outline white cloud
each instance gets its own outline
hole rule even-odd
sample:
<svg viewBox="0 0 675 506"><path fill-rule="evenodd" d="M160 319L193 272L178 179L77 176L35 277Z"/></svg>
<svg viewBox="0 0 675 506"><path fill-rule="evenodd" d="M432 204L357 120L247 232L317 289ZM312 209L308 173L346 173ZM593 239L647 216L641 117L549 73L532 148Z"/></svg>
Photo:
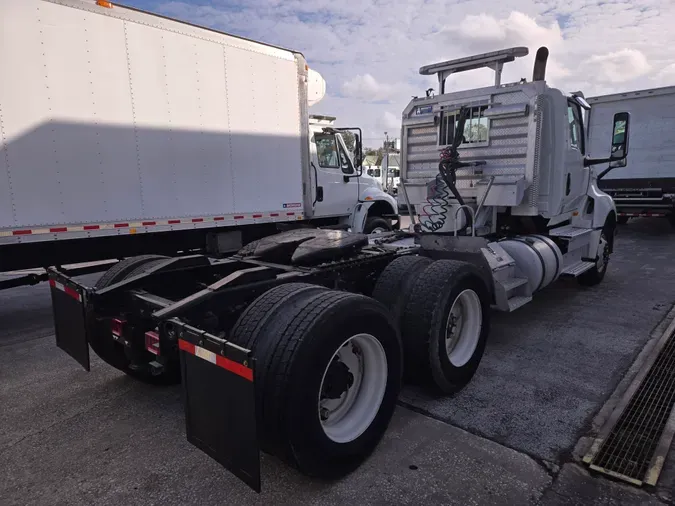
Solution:
<svg viewBox="0 0 675 506"><path fill-rule="evenodd" d="M643 53L635 49L625 49L600 55L593 55L582 63L590 72L592 72L598 82L620 83L631 80L644 75L652 69Z"/></svg>
<svg viewBox="0 0 675 506"><path fill-rule="evenodd" d="M387 131L390 137L398 137L401 126L401 115L396 115L386 110L377 120L376 125L381 131Z"/></svg>
<svg viewBox="0 0 675 506"><path fill-rule="evenodd" d="M675 2L667 0L502 0L487 2L456 0L365 0L361 2L338 2L327 0L184 0L156 4L158 12L235 34L299 50L305 55L310 66L321 73L327 81L327 96L311 111L338 116L340 124L363 127L366 144L377 145L385 132L400 129L400 115L413 95L422 96L428 86L438 87L434 78L419 75L418 69L426 64L514 46L528 46L530 55L504 67L503 83L531 77L534 53L543 44L551 50L547 66L547 80L550 85L569 90L583 90L586 96L658 86L675 85L675 31L670 27L675 16ZM491 70L482 69L452 76L447 83L447 90L489 85L493 79ZM126 0L140 7L149 0Z"/></svg>
<svg viewBox="0 0 675 506"><path fill-rule="evenodd" d="M652 78L655 83L655 86L675 85L675 63L666 66L659 71Z"/></svg>
<svg viewBox="0 0 675 506"><path fill-rule="evenodd" d="M366 101L381 101L389 99L395 93L396 87L390 84L382 83L378 82L371 74L367 73L363 75L357 75L351 79L343 83L342 90L345 96Z"/></svg>

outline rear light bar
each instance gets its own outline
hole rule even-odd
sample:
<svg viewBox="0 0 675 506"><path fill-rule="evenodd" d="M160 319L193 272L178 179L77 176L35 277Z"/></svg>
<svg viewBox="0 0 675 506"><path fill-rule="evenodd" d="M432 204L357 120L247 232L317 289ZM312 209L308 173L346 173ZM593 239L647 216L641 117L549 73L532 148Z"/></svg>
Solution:
<svg viewBox="0 0 675 506"><path fill-rule="evenodd" d="M149 331L145 333L145 347L147 351L156 355L160 355L160 349L159 334L154 331Z"/></svg>
<svg viewBox="0 0 675 506"><path fill-rule="evenodd" d="M111 330L112 334L118 338L122 338L123 336L124 328L126 324L126 320L118 319L111 319Z"/></svg>

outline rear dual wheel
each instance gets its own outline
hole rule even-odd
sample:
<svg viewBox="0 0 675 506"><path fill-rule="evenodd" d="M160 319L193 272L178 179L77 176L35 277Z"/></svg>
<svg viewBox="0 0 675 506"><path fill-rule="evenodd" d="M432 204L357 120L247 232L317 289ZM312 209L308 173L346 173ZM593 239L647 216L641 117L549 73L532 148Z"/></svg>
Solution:
<svg viewBox="0 0 675 506"><path fill-rule="evenodd" d="M231 341L251 350L256 359L255 376L259 439L264 450L277 456L307 475L331 479L343 476L359 466L378 444L393 414L401 383L402 361L401 346L396 330L386 309L374 299L350 293L338 292L309 284L291 283L271 289L254 301L242 314L231 333Z"/></svg>
<svg viewBox="0 0 675 506"><path fill-rule="evenodd" d="M489 332L490 293L476 269L469 263L452 260L433 261L419 257L402 257L392 262L382 273L372 295L388 307L399 327L403 343L405 356L405 375L408 380L430 386L433 390L445 394L454 394L467 385L474 375L482 358Z"/></svg>

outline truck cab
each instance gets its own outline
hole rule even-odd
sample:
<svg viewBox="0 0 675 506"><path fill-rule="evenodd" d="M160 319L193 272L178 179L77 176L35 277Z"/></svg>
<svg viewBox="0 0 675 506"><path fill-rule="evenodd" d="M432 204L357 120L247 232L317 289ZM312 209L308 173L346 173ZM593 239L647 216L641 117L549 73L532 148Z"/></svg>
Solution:
<svg viewBox="0 0 675 506"><path fill-rule="evenodd" d="M311 183L312 181L312 201L315 218L332 217L338 218L342 224L356 231L374 233L387 231L398 226L398 217L396 200L385 192L375 178L364 174L361 165L363 158L361 151L361 136L359 128L335 128L335 117L318 115L311 115L309 126ZM344 131L357 131L352 136L353 144L351 148L346 145Z"/></svg>

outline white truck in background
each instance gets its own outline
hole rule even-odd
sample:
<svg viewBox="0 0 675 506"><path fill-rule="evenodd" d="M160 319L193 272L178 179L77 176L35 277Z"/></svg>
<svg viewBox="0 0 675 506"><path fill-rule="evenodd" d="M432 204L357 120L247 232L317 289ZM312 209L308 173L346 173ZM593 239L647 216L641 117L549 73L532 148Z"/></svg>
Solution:
<svg viewBox="0 0 675 506"><path fill-rule="evenodd" d="M675 86L671 86L587 98L592 107L587 116L588 131L588 147L591 157L606 152L611 119L616 112L623 111L630 113L632 123L631 156L624 167L616 167L604 174L598 170L598 186L613 198L617 209L619 223L625 223L633 216L667 217L671 224L675 226L675 141Z"/></svg>
<svg viewBox="0 0 675 506"><path fill-rule="evenodd" d="M361 131L355 128L355 153L349 153L332 117L310 115L309 107L325 95L325 81L308 67L302 54L98 0L3 0L0 4L0 142L0 273L153 253L167 255L198 250L224 254L238 250L243 245L284 228L308 225L345 228L366 233L390 230L398 224L396 202L370 178L361 178ZM0 288L39 282L47 276L32 275L0 281Z"/></svg>

